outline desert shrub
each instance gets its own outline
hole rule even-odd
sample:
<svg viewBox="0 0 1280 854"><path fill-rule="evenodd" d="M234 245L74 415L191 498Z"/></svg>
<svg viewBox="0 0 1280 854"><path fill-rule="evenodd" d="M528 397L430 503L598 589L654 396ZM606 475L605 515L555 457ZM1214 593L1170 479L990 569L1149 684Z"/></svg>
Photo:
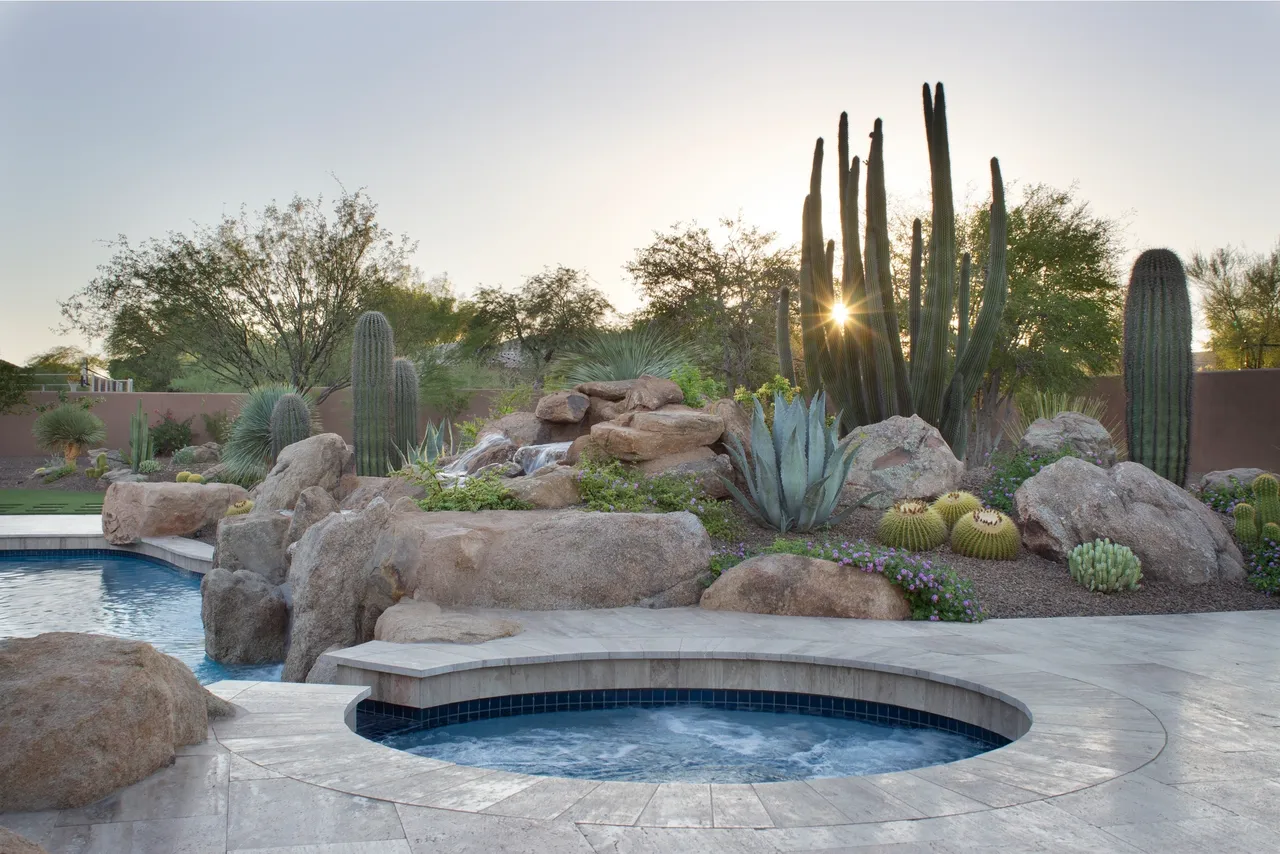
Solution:
<svg viewBox="0 0 1280 854"><path fill-rule="evenodd" d="M1064 448L1051 454L1038 455L1020 451L998 454L992 458L992 474L979 492L979 496L987 506L1009 513L1013 513L1013 496L1022 483L1036 474L1045 467L1065 457L1073 455L1070 449Z"/></svg>
<svg viewBox="0 0 1280 854"><path fill-rule="evenodd" d="M159 472L162 467L158 460L152 459L148 459L140 462L137 468L138 472L142 474L153 474Z"/></svg>
<svg viewBox="0 0 1280 854"><path fill-rule="evenodd" d="M514 412L525 410L533 403L537 391L531 384L522 384L504 390L493 399L490 408L490 418L499 418Z"/></svg>
<svg viewBox="0 0 1280 854"><path fill-rule="evenodd" d="M254 387L245 397L221 455L221 481L249 487L263 480L274 461L270 421L276 402L285 395L298 392L293 386L282 382ZM312 401L304 396L311 411L313 435L319 430L319 420Z"/></svg>
<svg viewBox="0 0 1280 854"><path fill-rule="evenodd" d="M692 475L665 474L650 478L616 460L583 460L577 473L580 496L588 509L603 512L672 512L686 510L697 515L710 536L720 539L729 539L736 533L737 520L725 504L710 497Z"/></svg>
<svg viewBox="0 0 1280 854"><path fill-rule="evenodd" d="M710 401L725 397L725 384L710 376L704 377L697 366L690 364L684 364L670 374L670 379L678 384L684 394L684 404L693 407L701 407Z"/></svg>
<svg viewBox="0 0 1280 854"><path fill-rule="evenodd" d="M1253 493L1250 487L1241 483L1238 478L1231 476L1228 485L1221 487L1215 487L1203 490L1196 489L1192 491L1200 500L1216 512L1227 514L1231 514L1238 503L1243 502L1251 502L1253 498Z"/></svg>
<svg viewBox="0 0 1280 854"><path fill-rule="evenodd" d="M912 618L918 620L962 622L980 622L984 616L971 582L944 565L938 564L924 556L900 550L875 546L861 540L836 544L778 538L771 546L754 552L741 545L718 551L713 557L712 569L717 574L756 554L792 554L818 558L880 574L901 589L912 609Z"/></svg>
<svg viewBox="0 0 1280 854"><path fill-rule="evenodd" d="M532 505L519 499L507 488L502 478L492 471L443 484L438 476L438 468L431 463L424 461L413 467L394 472L393 476L404 478L423 487L427 494L416 503L425 511L440 511L523 510L532 509Z"/></svg>
<svg viewBox="0 0 1280 854"><path fill-rule="evenodd" d="M44 449L61 453L67 465L74 466L74 462L83 450L91 446L105 443L107 435L104 422L83 406L67 403L43 412L37 417L32 428L32 433L37 443Z"/></svg>
<svg viewBox="0 0 1280 854"><path fill-rule="evenodd" d="M194 415L182 421L177 420L171 410L166 410L161 417L160 422L150 428L153 449L153 453L160 455L166 455L171 454L184 447L191 445L193 434L191 424L194 419Z"/></svg>
<svg viewBox="0 0 1280 854"><path fill-rule="evenodd" d="M785 402L791 403L795 396L801 393L801 387L793 384L781 375L775 375L773 379L765 383L753 392L741 386L736 389L733 398L737 402L750 412L756 402L760 403L764 416L766 425L772 428L773 410L775 395L781 395Z"/></svg>
<svg viewBox="0 0 1280 854"><path fill-rule="evenodd" d="M232 420L229 414L225 409L212 413L205 413L201 415L206 434L214 441L221 445L227 442L231 434Z"/></svg>
<svg viewBox="0 0 1280 854"><path fill-rule="evenodd" d="M175 452L173 456L173 463L180 465L187 465L194 462L195 450L188 447L184 447Z"/></svg>
<svg viewBox="0 0 1280 854"><path fill-rule="evenodd" d="M677 338L655 326L646 326L632 329L602 331L589 336L574 346L573 351L558 362L557 369L569 386L594 381L617 381L634 379L644 375L667 377L692 361L693 354L686 345Z"/></svg>
<svg viewBox="0 0 1280 854"><path fill-rule="evenodd" d="M47 484L52 483L65 477L76 473L77 469L76 465L72 464L66 464L61 458L54 458L57 464L52 466L48 466L43 469L42 482Z"/></svg>

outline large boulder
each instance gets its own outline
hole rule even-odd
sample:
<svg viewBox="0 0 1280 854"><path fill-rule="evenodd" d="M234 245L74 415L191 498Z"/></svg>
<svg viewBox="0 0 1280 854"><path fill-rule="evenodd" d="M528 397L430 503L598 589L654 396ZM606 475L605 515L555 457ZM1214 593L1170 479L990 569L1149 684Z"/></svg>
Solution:
<svg viewBox="0 0 1280 854"><path fill-rule="evenodd" d="M714 498L724 498L730 495L721 477L732 480L734 472L729 456L722 454L717 454L707 447L701 447L692 450L640 462L635 467L646 476L650 478L666 475L690 475L707 494Z"/></svg>
<svg viewBox="0 0 1280 854"><path fill-rule="evenodd" d="M569 391L559 391L542 397L538 402L535 409L535 416L541 420L559 423L576 423L582 421L588 410L590 403L588 396L577 392Z"/></svg>
<svg viewBox="0 0 1280 854"><path fill-rule="evenodd" d="M594 398L599 398L606 401L617 402L623 401L632 387L636 384L637 380L606 381L595 381L583 383L576 386L574 390Z"/></svg>
<svg viewBox="0 0 1280 854"><path fill-rule="evenodd" d="M519 466L520 473L529 474L549 465L563 462L572 443L563 442L544 445L537 445L525 446L517 449L511 460Z"/></svg>
<svg viewBox="0 0 1280 854"><path fill-rule="evenodd" d="M893 416L886 420L854 429L855 456L846 482L856 498L872 492L880 493L867 502L867 506L883 509L902 499L931 497L959 489L964 472L964 464L958 460L937 429L916 415L908 417Z"/></svg>
<svg viewBox="0 0 1280 854"><path fill-rule="evenodd" d="M0 640L0 813L75 808L87 805L174 762L175 748L205 741L209 714L228 714L231 707L203 689L186 665L142 642L98 635L61 632Z"/></svg>
<svg viewBox="0 0 1280 854"><path fill-rule="evenodd" d="M130 468L126 466L112 468L107 471L101 476L101 480L109 485L117 483L145 483L149 480L147 475L132 472Z"/></svg>
<svg viewBox="0 0 1280 854"><path fill-rule="evenodd" d="M477 440L489 434L500 434L511 440L517 446L564 441L571 441L581 435L584 429L581 423L561 424L540 419L532 412L519 411L511 413L489 422L479 430Z"/></svg>
<svg viewBox="0 0 1280 854"><path fill-rule="evenodd" d="M381 497L389 504L393 504L401 497L406 496L416 500L424 497L426 493L425 488L402 477L353 476L348 482L350 488L344 494L337 509L345 511L364 511L375 498Z"/></svg>
<svg viewBox="0 0 1280 854"><path fill-rule="evenodd" d="M614 421L597 424L591 427L592 443L611 456L627 461L651 460L708 446L720 438L724 430L724 423L718 416L703 411L688 409L670 409L661 411L630 412Z"/></svg>
<svg viewBox="0 0 1280 854"><path fill-rule="evenodd" d="M378 540L392 513L384 499L376 498L363 513L333 514L310 528L296 545L288 577L292 595L293 617L282 679L289 681L303 681L320 654L331 646L349 647L371 639L377 616L394 602L399 592L387 583L379 584L371 557Z"/></svg>
<svg viewBox="0 0 1280 854"><path fill-rule="evenodd" d="M214 568L205 575L201 583L202 603L201 614L205 632L205 649L208 656L216 661L228 664L264 664L284 661L289 625L289 611L287 602L281 590L257 573L242 569L233 572L222 568Z"/></svg>
<svg viewBox="0 0 1280 854"><path fill-rule="evenodd" d="M1107 470L1072 456L1048 465L1021 485L1014 495L1014 517L1022 531L1023 544L1032 552L1064 563L1074 546L1099 538L1109 538L1132 549L1142 562L1143 575L1148 581L1193 584L1244 578L1242 555L1220 519L1209 508L1182 489L1139 464L1124 461Z"/></svg>
<svg viewBox="0 0 1280 854"><path fill-rule="evenodd" d="M648 375L644 375L633 382L624 399L624 410L629 412L634 411L650 411L657 410L668 404L682 403L684 399L684 392L673 380Z"/></svg>
<svg viewBox="0 0 1280 854"><path fill-rule="evenodd" d="M254 513L293 509L302 491L314 485L332 493L338 486L344 473L351 464L352 453L341 436L332 432L313 436L285 447L278 456L276 463L265 479L254 491Z"/></svg>
<svg viewBox="0 0 1280 854"><path fill-rule="evenodd" d="M1234 469L1211 471L1200 478L1198 486L1201 491L1212 490L1230 489L1236 484L1245 487L1249 487L1257 476L1268 472L1259 468L1232 468Z"/></svg>
<svg viewBox="0 0 1280 854"><path fill-rule="evenodd" d="M218 522L230 506L248 497L248 493L241 487L228 484L146 483L115 482L107 488L103 501L102 523L104 539L115 546L139 542L144 537L185 536Z"/></svg>
<svg viewBox="0 0 1280 854"><path fill-rule="evenodd" d="M527 502L537 509L560 509L581 503L577 473L572 467L557 464L544 467L530 475L509 480L505 485L517 498Z"/></svg>
<svg viewBox="0 0 1280 854"><path fill-rule="evenodd" d="M624 413L624 403L620 401L615 401L593 396L588 398L589 404L583 423L589 427L595 424L616 419Z"/></svg>
<svg viewBox="0 0 1280 854"><path fill-rule="evenodd" d="M374 640L395 643L444 642L474 644L519 634L523 627L515 621L457 612L444 612L437 604L409 599L402 599L379 616L374 629Z"/></svg>
<svg viewBox="0 0 1280 854"><path fill-rule="evenodd" d="M590 458L593 454L598 453L598 448L593 443L592 436L588 433L572 442L561 462L567 465L576 466L581 462L584 456Z"/></svg>
<svg viewBox="0 0 1280 854"><path fill-rule="evenodd" d="M302 491L294 509L287 532L286 544L297 543L309 528L331 514L339 511L339 505L332 495L319 487L308 487Z"/></svg>
<svg viewBox="0 0 1280 854"><path fill-rule="evenodd" d="M783 554L770 554L753 557L725 571L703 594L700 604L703 609L779 615L894 620L905 620L911 616L911 608L901 590L879 573L866 572L859 568L811 557Z"/></svg>
<svg viewBox="0 0 1280 854"><path fill-rule="evenodd" d="M0 854L48 854L46 849L0 825Z"/></svg>
<svg viewBox="0 0 1280 854"><path fill-rule="evenodd" d="M1039 418L1034 421L1020 440L1019 448L1032 454L1048 455L1065 448L1081 458L1094 461L1098 466L1109 467L1117 462L1117 451L1110 433L1099 421L1077 412L1065 411L1057 414L1052 418Z"/></svg>
<svg viewBox="0 0 1280 854"><path fill-rule="evenodd" d="M174 455L185 454L190 456L190 462L194 464L211 464L220 462L220 444L211 441L200 445L186 446Z"/></svg>
<svg viewBox="0 0 1280 854"><path fill-rule="evenodd" d="M218 523L213 565L230 571L247 570L258 574L273 585L283 584L288 571L286 551L289 541L288 536L292 520L288 514L277 512L247 514L225 517Z"/></svg>
<svg viewBox="0 0 1280 854"><path fill-rule="evenodd" d="M750 430L750 419L746 410L735 401L728 398L724 398L708 402L703 408L708 412L720 418L725 426L720 442L727 448L729 445L728 440L731 436L736 438L749 458L751 453Z"/></svg>

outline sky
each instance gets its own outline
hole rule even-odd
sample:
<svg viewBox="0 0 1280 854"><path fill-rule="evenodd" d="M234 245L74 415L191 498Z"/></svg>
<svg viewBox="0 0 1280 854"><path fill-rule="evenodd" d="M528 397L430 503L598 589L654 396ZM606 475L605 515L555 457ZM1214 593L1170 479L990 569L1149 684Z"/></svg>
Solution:
<svg viewBox="0 0 1280 854"><path fill-rule="evenodd" d="M980 199L989 189L988 158L999 155L1006 180L1076 187L1097 213L1124 221L1128 251L1165 245L1184 255L1229 244L1263 252L1280 238L1277 84L1280 74L1280 4L727 3L325 3L0 3L0 357L17 362L58 343L86 343L57 334L58 302L84 286L111 255L107 242L124 233L134 242L214 223L223 215L301 196L333 198L341 186L368 191L386 228L419 242L412 262L428 276L446 272L463 295L481 284L514 287L547 265L583 267L622 311L638 304L624 265L659 229L734 215L795 242L815 137L834 141L839 112L848 110L857 141L878 116L885 121L887 185L892 198L925 200L929 174L919 94L923 81L945 82L956 196ZM825 193L834 198L835 171L827 169ZM827 230L839 221L830 203Z"/></svg>

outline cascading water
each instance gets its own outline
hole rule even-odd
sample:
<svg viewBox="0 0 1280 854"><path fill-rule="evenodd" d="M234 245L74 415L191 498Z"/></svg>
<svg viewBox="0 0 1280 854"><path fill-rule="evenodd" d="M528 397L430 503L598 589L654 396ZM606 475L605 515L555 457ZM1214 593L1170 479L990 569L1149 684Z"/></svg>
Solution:
<svg viewBox="0 0 1280 854"><path fill-rule="evenodd" d="M476 444L463 453L448 465L441 468L438 473L444 477L454 480L464 477L471 473L470 468L472 462L494 445L508 440L502 433L489 433L478 438Z"/></svg>
<svg viewBox="0 0 1280 854"><path fill-rule="evenodd" d="M523 473L527 475L532 473L547 465L562 462L565 458L572 442L558 442L538 445L530 445L517 449L513 458L514 462L521 466Z"/></svg>

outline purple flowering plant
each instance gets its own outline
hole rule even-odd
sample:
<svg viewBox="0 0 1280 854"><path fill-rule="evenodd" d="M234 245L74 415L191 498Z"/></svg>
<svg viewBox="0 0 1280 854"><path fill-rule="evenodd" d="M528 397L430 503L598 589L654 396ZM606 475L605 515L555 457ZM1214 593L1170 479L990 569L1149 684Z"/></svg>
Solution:
<svg viewBox="0 0 1280 854"><path fill-rule="evenodd" d="M880 574L901 589L912 609L912 618L918 620L962 622L980 622L985 616L970 582L945 565L936 563L927 556L903 550L872 545L862 540L837 543L779 539L767 548L754 552L743 543L718 549L713 553L712 570L716 575L756 554L794 554L818 558Z"/></svg>
<svg viewBox="0 0 1280 854"><path fill-rule="evenodd" d="M1235 476L1230 476L1229 484L1221 487L1212 487L1204 490L1192 489L1192 493L1204 503L1216 512L1230 515L1239 502L1253 502L1253 496L1251 488L1241 483Z"/></svg>
<svg viewBox="0 0 1280 854"><path fill-rule="evenodd" d="M1013 496L1024 481L1032 477L1045 467L1067 456L1075 456L1069 448L1065 447L1053 453L1036 455L1021 451L1010 453L998 453L991 458L992 474L979 492L979 496L986 505L1009 514L1013 513Z"/></svg>

